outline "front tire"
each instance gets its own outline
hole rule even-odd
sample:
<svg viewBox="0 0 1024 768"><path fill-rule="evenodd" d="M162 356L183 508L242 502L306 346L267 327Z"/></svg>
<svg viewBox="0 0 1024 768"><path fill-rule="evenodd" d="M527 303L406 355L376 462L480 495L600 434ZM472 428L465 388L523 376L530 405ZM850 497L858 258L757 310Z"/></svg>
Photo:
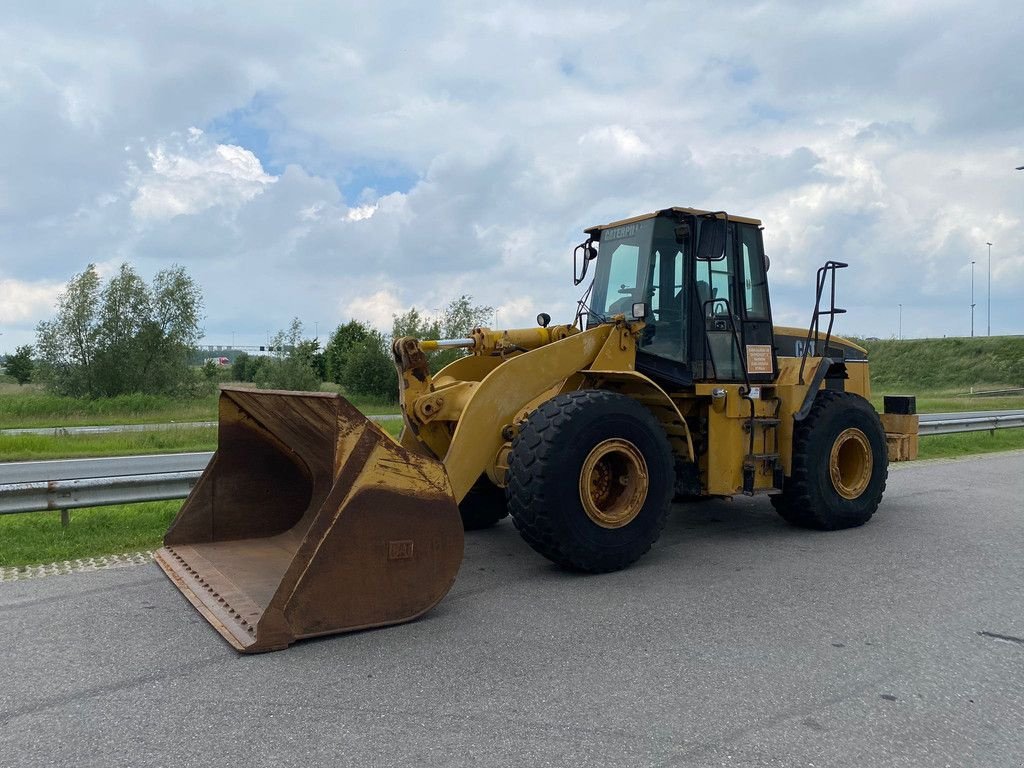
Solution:
<svg viewBox="0 0 1024 768"><path fill-rule="evenodd" d="M796 425L793 436L791 477L786 479L783 493L772 497L772 505L786 521L797 526L821 530L836 530L864 525L877 509L885 489L888 461L885 433L877 413L865 399L852 393L823 390L818 392L808 417Z"/></svg>
<svg viewBox="0 0 1024 768"><path fill-rule="evenodd" d="M585 390L558 395L540 406L525 420L512 444L506 493L509 513L524 540L539 553L561 566L594 573L613 571L628 566L645 554L659 537L666 521L674 483L672 451L662 427L648 410L628 396L600 390Z"/></svg>

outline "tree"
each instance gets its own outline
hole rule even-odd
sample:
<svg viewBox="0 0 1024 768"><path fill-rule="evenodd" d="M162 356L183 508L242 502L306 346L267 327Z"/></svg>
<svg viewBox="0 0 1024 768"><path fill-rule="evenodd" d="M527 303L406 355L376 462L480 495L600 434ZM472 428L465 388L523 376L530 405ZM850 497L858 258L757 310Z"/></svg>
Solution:
<svg viewBox="0 0 1024 768"><path fill-rule="evenodd" d="M252 359L248 353L242 352L237 354L232 364L232 377L235 381L246 382L253 380L251 375L252 367L251 361Z"/></svg>
<svg viewBox="0 0 1024 768"><path fill-rule="evenodd" d="M123 264L103 289L95 266L90 264L83 273L72 278L59 298L56 319L38 324L37 347L40 359L40 374L52 389L61 394L92 397L109 396L132 392L177 394L191 387L197 379L189 363L190 352L200 337L199 321L202 309L201 290L181 266L175 266L157 273L151 285L147 285L129 265Z"/></svg>
<svg viewBox="0 0 1024 768"><path fill-rule="evenodd" d="M349 351L343 368L340 382L348 395L356 395L394 402L397 398L398 390L398 376L388 350L388 340L378 331L369 328L366 338L352 345Z"/></svg>
<svg viewBox="0 0 1024 768"><path fill-rule="evenodd" d="M294 318L288 330L279 332L271 342L275 350L271 365L262 371L264 375L256 380L259 385L277 389L283 389L301 391L319 391L321 380L317 375L314 364L314 357L319 351L319 342L312 339L302 340L303 327L298 318Z"/></svg>
<svg viewBox="0 0 1024 768"><path fill-rule="evenodd" d="M31 381L34 366L33 357L33 347L30 345L23 345L16 348L15 352L7 357L5 367L7 374L13 377L19 385L23 385Z"/></svg>
<svg viewBox="0 0 1024 768"><path fill-rule="evenodd" d="M492 307L483 305L472 305L472 296L462 295L448 303L439 317L430 318L422 314L414 307L404 314L393 316L393 339L410 336L420 339L457 338L467 338L474 328L488 326L495 312ZM445 366L464 355L465 351L458 349L444 349L428 353L428 359L431 371L435 373Z"/></svg>
<svg viewBox="0 0 1024 768"><path fill-rule="evenodd" d="M58 393L76 396L90 396L94 394L92 366L98 346L99 332L100 279L94 264L89 264L84 272L73 277L58 298L58 312L56 320L41 322L37 327L37 349L41 360L40 375Z"/></svg>
<svg viewBox="0 0 1024 768"><path fill-rule="evenodd" d="M472 305L472 296L462 295L457 299L453 300L445 307L441 319L441 326L446 338L460 338L468 336L473 328L489 326L494 317L494 308L486 305Z"/></svg>
<svg viewBox="0 0 1024 768"><path fill-rule="evenodd" d="M342 370L345 364L350 348L366 339L370 332L370 328L363 323L351 319L348 323L338 326L332 334L324 350L324 355L325 378L336 383L341 383Z"/></svg>
<svg viewBox="0 0 1024 768"><path fill-rule="evenodd" d="M191 371L189 364L190 350L195 347L202 334L199 324L202 315L203 303L201 290L182 267L176 265L155 274L151 290L151 317L139 339L144 357L141 374L144 386L147 378L153 382L153 390L172 392L186 385Z"/></svg>
<svg viewBox="0 0 1024 768"><path fill-rule="evenodd" d="M440 320L436 318L430 318L422 314L413 306L406 313L393 316L392 336L394 340L407 336L419 339L435 339L440 338L442 334Z"/></svg>
<svg viewBox="0 0 1024 768"><path fill-rule="evenodd" d="M92 378L98 394L109 395L142 390L145 373L139 355L148 356L153 352L139 348L140 339L148 330L147 325L151 320L151 294L146 284L128 264L122 264L117 274L109 280L101 295L97 328L97 349L94 357Z"/></svg>

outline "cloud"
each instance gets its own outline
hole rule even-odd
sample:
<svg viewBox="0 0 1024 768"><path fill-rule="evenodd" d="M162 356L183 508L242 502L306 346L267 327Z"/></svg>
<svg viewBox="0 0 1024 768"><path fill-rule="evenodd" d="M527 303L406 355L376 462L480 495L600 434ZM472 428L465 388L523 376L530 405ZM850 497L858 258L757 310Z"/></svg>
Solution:
<svg viewBox="0 0 1024 768"><path fill-rule="evenodd" d="M851 263L840 279L840 302L859 309L841 318L842 330L886 337L895 331L891 308L904 304L904 327L932 335L967 332L971 259L987 264L986 241L993 242L993 332L1024 332L1017 298L1024 290L1024 234L1021 223L1024 147L1022 16L1015 3L947 1L935 4L856 2L842 7L748 1L687 16L647 3L625 12L615 3L520 3L474 9L444 1L410 15L405 8L351 4L293 9L284 25L278 8L226 5L217 12L164 2L106 10L74 5L55 15L37 4L12 4L0 33L0 168L0 252L4 278L29 330L53 305L30 301L31 286L58 285L89 263L131 261L147 276L172 263L184 264L205 289L209 343L284 327L295 314L326 329L360 312L386 330L392 314L413 305L429 310L464 292L498 308L501 323L531 323L537 311L548 311L556 322L571 318L578 291L571 283L571 251L584 227L671 205L691 205L760 217L772 263L773 309L787 322L807 322L816 267L831 257ZM31 332L11 330L2 343L31 341Z"/></svg>
<svg viewBox="0 0 1024 768"><path fill-rule="evenodd" d="M369 296L355 298L340 307L341 314L364 322L368 322L373 326L385 331L390 331L393 317L406 311L408 307L404 306L398 297L387 289L381 289Z"/></svg>
<svg viewBox="0 0 1024 768"><path fill-rule="evenodd" d="M187 141L179 141L173 148L162 142L147 152L148 167L139 171L135 186L135 195L129 207L135 217L142 220L156 220L197 213L215 206L237 207L251 200L276 181L276 177L265 173L259 159L251 152L239 146L222 144L212 145L204 140L202 130L191 127Z"/></svg>
<svg viewBox="0 0 1024 768"><path fill-rule="evenodd" d="M7 278L0 278L0 323L8 327L13 326L23 331L34 327L36 319L49 313L56 304L59 295L65 285L61 283L51 283L46 281L30 282Z"/></svg>

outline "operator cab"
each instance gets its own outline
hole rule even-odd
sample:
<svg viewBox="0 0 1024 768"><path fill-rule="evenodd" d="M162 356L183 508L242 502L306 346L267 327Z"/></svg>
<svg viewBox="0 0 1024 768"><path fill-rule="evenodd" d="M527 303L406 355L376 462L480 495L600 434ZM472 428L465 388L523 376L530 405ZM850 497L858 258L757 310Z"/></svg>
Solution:
<svg viewBox="0 0 1024 768"><path fill-rule="evenodd" d="M577 249L577 284L585 277L588 261L596 260L595 275L585 303L588 327L594 327L620 314L646 322L638 347L637 370L668 386L687 386L699 381L767 383L774 379L776 365L764 253L760 221L686 208L673 208L585 230L590 238Z"/></svg>

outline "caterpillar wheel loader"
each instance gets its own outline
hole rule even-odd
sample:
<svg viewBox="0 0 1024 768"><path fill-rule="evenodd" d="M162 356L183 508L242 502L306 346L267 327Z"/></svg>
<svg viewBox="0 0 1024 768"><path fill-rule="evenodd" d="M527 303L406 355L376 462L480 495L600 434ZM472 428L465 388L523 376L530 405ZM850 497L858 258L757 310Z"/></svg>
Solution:
<svg viewBox="0 0 1024 768"><path fill-rule="evenodd" d="M399 439L392 438L340 396L224 388L220 394L218 450L168 531L156 560L181 591L229 643L242 653L281 649L300 638L406 622L425 613L447 593L461 564L464 528L483 528L509 514L522 537L534 550L563 567L596 573L625 568L650 549L663 529L673 498L767 494L783 519L798 526L830 530L862 525L875 513L884 492L888 457L906 458L916 439L916 416L901 414L886 428L870 403L866 351L834 335L836 272L847 265L831 261L818 271L815 307L809 330L773 326L760 221L720 213L673 207L586 230L587 240L575 250L575 284L594 274L571 324L555 325L542 313L535 328L503 330L476 327L466 339L394 340L404 427ZM431 375L427 354L454 346L468 354Z"/></svg>

